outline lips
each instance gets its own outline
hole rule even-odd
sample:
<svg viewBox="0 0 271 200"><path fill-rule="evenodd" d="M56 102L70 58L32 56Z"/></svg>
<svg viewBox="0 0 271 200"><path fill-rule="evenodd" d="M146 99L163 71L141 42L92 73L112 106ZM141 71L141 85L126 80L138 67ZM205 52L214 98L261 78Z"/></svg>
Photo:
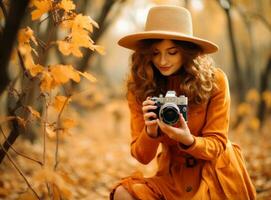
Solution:
<svg viewBox="0 0 271 200"><path fill-rule="evenodd" d="M160 67L158 68L162 71L167 71L172 67Z"/></svg>

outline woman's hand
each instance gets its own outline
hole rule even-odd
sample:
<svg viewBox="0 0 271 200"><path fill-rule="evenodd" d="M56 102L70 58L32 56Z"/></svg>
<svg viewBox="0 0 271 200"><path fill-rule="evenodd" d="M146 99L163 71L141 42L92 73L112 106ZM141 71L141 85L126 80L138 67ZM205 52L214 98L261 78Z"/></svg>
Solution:
<svg viewBox="0 0 271 200"><path fill-rule="evenodd" d="M150 101L150 97L146 97L148 98L143 102L142 107L143 114L144 120L146 126L147 134L151 137L157 137L158 133L158 130L157 117L155 113L150 110L154 110L158 107L156 105L155 107L155 102L151 100Z"/></svg>
<svg viewBox="0 0 271 200"><path fill-rule="evenodd" d="M174 127L164 123L164 122L157 119L157 122L161 130L170 138L183 144L187 146L189 146L194 143L194 138L191 133L186 123L182 114L179 114L180 123L178 123L178 127Z"/></svg>

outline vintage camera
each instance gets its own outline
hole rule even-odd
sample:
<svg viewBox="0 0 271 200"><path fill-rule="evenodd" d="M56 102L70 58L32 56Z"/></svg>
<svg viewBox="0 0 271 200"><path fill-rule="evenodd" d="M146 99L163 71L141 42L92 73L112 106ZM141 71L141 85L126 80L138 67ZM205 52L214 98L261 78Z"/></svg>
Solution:
<svg viewBox="0 0 271 200"><path fill-rule="evenodd" d="M167 92L164 98L160 93L159 97L153 97L150 99L156 103L154 104L158 107L154 110L149 110L149 112L154 112L159 118L161 120L167 124L171 125L175 125L179 120L179 113L181 113L186 121L187 121L188 98L183 95L177 97L175 91L167 91Z"/></svg>

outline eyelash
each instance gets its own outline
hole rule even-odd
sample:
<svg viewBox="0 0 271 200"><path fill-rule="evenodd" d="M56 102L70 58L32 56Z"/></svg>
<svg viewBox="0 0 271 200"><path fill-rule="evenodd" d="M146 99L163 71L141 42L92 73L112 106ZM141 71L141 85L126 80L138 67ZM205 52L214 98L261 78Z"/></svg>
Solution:
<svg viewBox="0 0 271 200"><path fill-rule="evenodd" d="M177 51L173 51L175 52L168 52L169 55L173 55L177 54ZM153 56L155 56L159 54L159 52L153 52Z"/></svg>
<svg viewBox="0 0 271 200"><path fill-rule="evenodd" d="M177 54L177 51L173 51L175 52L169 52L170 55L174 55Z"/></svg>

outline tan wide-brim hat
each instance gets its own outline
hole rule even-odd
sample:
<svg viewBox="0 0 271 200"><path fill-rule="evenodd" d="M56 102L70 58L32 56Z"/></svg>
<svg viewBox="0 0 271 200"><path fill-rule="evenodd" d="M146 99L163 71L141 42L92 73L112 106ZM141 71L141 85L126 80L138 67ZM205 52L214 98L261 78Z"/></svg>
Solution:
<svg viewBox="0 0 271 200"><path fill-rule="evenodd" d="M218 51L218 46L212 42L193 36L193 31L192 20L190 12L186 9L182 7L176 6L160 5L162 6L158 6L152 7L149 11L146 22L144 32L139 32L125 36L118 41L118 44L123 47L133 50L137 50L136 49L140 40L147 39L167 39L184 41L191 42L198 45L203 49L203 53L212 53Z"/></svg>

